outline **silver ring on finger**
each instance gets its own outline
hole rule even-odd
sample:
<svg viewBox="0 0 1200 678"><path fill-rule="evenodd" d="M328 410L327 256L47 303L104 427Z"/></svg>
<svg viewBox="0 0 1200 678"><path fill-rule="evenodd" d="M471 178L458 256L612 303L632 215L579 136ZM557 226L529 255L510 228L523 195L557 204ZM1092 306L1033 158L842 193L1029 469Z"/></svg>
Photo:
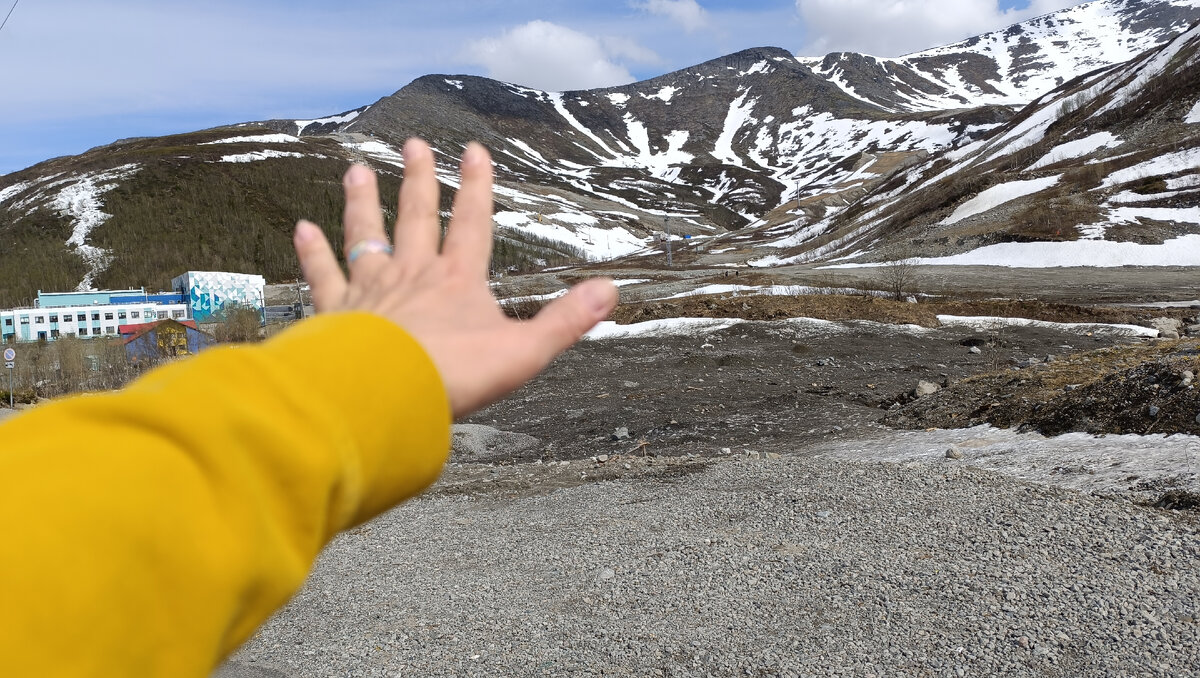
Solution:
<svg viewBox="0 0 1200 678"><path fill-rule="evenodd" d="M349 249L346 259L348 264L353 264L357 259L366 254L384 254L389 255L393 253L393 248L387 241L376 239L366 239L358 242Z"/></svg>

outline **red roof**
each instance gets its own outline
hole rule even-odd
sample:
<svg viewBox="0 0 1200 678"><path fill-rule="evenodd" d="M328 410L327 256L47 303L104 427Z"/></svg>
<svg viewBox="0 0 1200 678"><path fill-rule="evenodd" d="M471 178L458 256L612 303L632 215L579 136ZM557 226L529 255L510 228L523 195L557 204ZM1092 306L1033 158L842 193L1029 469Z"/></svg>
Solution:
<svg viewBox="0 0 1200 678"><path fill-rule="evenodd" d="M194 329L198 329L197 324L194 320L183 320L163 319L145 323L121 325L118 328L118 333L124 338L126 343L163 323L176 323Z"/></svg>

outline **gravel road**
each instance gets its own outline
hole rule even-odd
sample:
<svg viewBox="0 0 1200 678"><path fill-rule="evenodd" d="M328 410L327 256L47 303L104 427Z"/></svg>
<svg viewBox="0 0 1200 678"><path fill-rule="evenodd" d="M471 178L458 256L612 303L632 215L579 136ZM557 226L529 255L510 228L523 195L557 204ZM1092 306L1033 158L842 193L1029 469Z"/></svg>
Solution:
<svg viewBox="0 0 1200 678"><path fill-rule="evenodd" d="M626 476L589 483L595 462L555 463L556 472L579 480L550 491L504 492L546 469L544 464L458 465L447 471L446 485L338 539L326 550L305 589L236 656L223 675L289 677L497 675L824 676L1175 676L1200 674L1200 526L1194 512L1171 512L1020 481L957 463L889 463L791 457L757 460L741 456L682 463L661 459L632 459ZM454 480L483 477L465 487Z"/></svg>

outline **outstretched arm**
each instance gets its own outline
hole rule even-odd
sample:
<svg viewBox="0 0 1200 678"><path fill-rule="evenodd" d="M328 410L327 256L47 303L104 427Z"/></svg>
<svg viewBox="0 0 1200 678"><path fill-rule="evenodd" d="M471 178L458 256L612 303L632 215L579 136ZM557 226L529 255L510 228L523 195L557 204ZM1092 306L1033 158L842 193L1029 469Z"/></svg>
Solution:
<svg viewBox="0 0 1200 678"><path fill-rule="evenodd" d="M447 451L450 419L491 402L529 378L611 310L616 293L608 282L587 282L523 325L504 318L486 288L486 269L490 243L491 173L486 151L474 145L464 154L463 181L445 244L438 252L437 187L429 148L416 140L405 146L407 169L402 195L395 256L367 246L344 278L321 232L310 223L297 226L296 245L321 315L259 346L218 349L155 371L119 393L73 397L37 408L0 425L0 675L81 676L204 676L298 589L316 555L332 536L422 490L437 477ZM349 245L384 237L374 176L363 167L347 172L345 228Z"/></svg>

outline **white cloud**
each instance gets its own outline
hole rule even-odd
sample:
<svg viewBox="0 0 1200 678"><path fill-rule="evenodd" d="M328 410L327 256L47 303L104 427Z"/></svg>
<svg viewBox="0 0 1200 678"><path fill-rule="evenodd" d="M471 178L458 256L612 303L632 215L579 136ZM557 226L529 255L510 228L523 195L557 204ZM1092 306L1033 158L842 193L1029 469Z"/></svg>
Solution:
<svg viewBox="0 0 1200 678"><path fill-rule="evenodd" d="M653 14L664 16L677 23L690 33L709 25L709 16L705 9L695 0L641 0L630 3L635 7Z"/></svg>
<svg viewBox="0 0 1200 678"><path fill-rule="evenodd" d="M796 0L796 5L810 37L802 52L811 55L819 55L832 51L854 51L880 56L894 56L952 43L1040 15L1079 4L1082 0L1033 0L1027 8L1002 10L996 0Z"/></svg>
<svg viewBox="0 0 1200 678"><path fill-rule="evenodd" d="M657 60L657 55L627 39L599 39L564 26L545 21L537 20L518 26L498 36L477 40L469 44L464 55L466 59L485 68L489 77L549 91L577 90L612 86L633 82L634 78L620 60L643 62Z"/></svg>
<svg viewBox="0 0 1200 678"><path fill-rule="evenodd" d="M599 39L607 52L614 58L627 60L634 63L643 64L657 64L662 63L662 58L655 52L641 45L631 38L616 36L606 36Z"/></svg>

